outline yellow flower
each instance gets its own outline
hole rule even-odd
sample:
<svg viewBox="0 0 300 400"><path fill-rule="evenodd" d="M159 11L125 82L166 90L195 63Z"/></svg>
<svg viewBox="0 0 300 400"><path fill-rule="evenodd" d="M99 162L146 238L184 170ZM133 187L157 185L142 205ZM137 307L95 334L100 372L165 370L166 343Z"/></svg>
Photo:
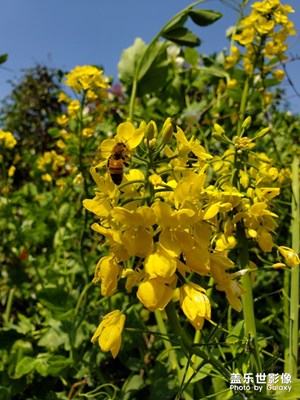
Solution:
<svg viewBox="0 0 300 400"><path fill-rule="evenodd" d="M59 93L58 102L66 102L66 103L70 100L68 96L63 92L61 92Z"/></svg>
<svg viewBox="0 0 300 400"><path fill-rule="evenodd" d="M107 139L102 142L100 147L102 156L107 159L110 156L115 145L119 143L125 144L128 150L132 150L138 146L142 140L144 136L144 128L142 123L139 128L135 128L135 127L130 121L126 121L126 122L119 124L117 128L117 133L113 139Z"/></svg>
<svg viewBox="0 0 300 400"><path fill-rule="evenodd" d="M122 338L122 333L124 326L126 317L118 309L107 314L99 325L94 334L91 340L92 343L94 343L98 340L99 345L102 351L106 352L110 350L114 359L120 350Z"/></svg>
<svg viewBox="0 0 300 400"><path fill-rule="evenodd" d="M52 178L50 174L46 173L47 174L43 174L41 177L43 181L50 182L52 181Z"/></svg>
<svg viewBox="0 0 300 400"><path fill-rule="evenodd" d="M300 262L298 254L292 249L288 247L284 246L279 246L278 249L280 253L284 258L285 263L290 267L292 267L298 265Z"/></svg>
<svg viewBox="0 0 300 400"><path fill-rule="evenodd" d="M256 24L256 28L258 32L262 35L265 35L269 33L274 27L275 26L275 22L264 17L259 17Z"/></svg>
<svg viewBox="0 0 300 400"><path fill-rule="evenodd" d="M177 279L175 275L168 279L157 278L151 279L147 279L140 283L137 293L137 297L144 306L151 311L154 311L158 309L164 309L169 302L172 298L173 292L173 287ZM168 285L171 284L172 288Z"/></svg>
<svg viewBox="0 0 300 400"><path fill-rule="evenodd" d="M65 125L68 123L68 117L64 114L56 118L56 122L60 125L64 126Z"/></svg>
<svg viewBox="0 0 300 400"><path fill-rule="evenodd" d="M68 106L67 112L68 110L68 114L71 118L75 118L79 109L80 109L80 102L77 100L72 100Z"/></svg>
<svg viewBox="0 0 300 400"><path fill-rule="evenodd" d="M191 283L183 285L180 289L180 304L183 311L189 321L194 327L197 330L201 329L204 323L204 319L211 320L211 309L210 302L208 298L205 294L205 290L201 287L195 284L190 282Z"/></svg>
<svg viewBox="0 0 300 400"><path fill-rule="evenodd" d="M156 174L154 174L150 176L149 177L148 179L151 184L155 187L159 187L163 182L162 178L160 178L162 177Z"/></svg>
<svg viewBox="0 0 300 400"><path fill-rule="evenodd" d="M56 142L56 146L60 149L62 150L66 148L67 146L65 142L61 139L58 139Z"/></svg>
<svg viewBox="0 0 300 400"><path fill-rule="evenodd" d="M17 142L12 133L8 131L4 131L0 129L0 142L3 141L5 149L6 148L11 149L15 146Z"/></svg>
<svg viewBox="0 0 300 400"><path fill-rule="evenodd" d="M72 88L75 92L79 93L83 90L86 90L96 88L105 89L109 86L105 79L102 75L103 71L94 66L87 65L85 66L77 66L66 75L66 85Z"/></svg>
<svg viewBox="0 0 300 400"><path fill-rule="evenodd" d="M92 137L94 132L94 129L90 128L84 128L82 131L82 136L85 137Z"/></svg>
<svg viewBox="0 0 300 400"><path fill-rule="evenodd" d="M101 258L97 265L93 279L93 283L101 282L101 294L104 296L111 296L117 290L118 280L122 270L118 263L114 260L113 256L107 256Z"/></svg>
<svg viewBox="0 0 300 400"><path fill-rule="evenodd" d="M166 251L162 247L158 245L157 247L157 251L149 255L145 260L145 271L149 276L151 278L161 277L164 278L168 278L174 275L177 265L176 259L174 258Z"/></svg>
<svg viewBox="0 0 300 400"><path fill-rule="evenodd" d="M231 274L226 277L228 278L223 281L216 284L216 289L220 291L225 291L227 299L232 308L239 312L242 310L242 304L240 299L238 298L242 295L246 293L245 289L235 280L231 279Z"/></svg>
<svg viewBox="0 0 300 400"><path fill-rule="evenodd" d="M277 71L273 71L272 73L278 80L282 80L285 76L285 72L282 70L275 70Z"/></svg>
<svg viewBox="0 0 300 400"><path fill-rule="evenodd" d="M108 229L101 226L100 224L95 223L91 225L91 228L97 232L100 233L105 236L108 240L109 245L110 247L111 253L113 253L117 261L122 262L120 261L124 261L130 257L130 255L128 252L129 246L128 239L121 234L121 233L116 231L112 229Z"/></svg>
<svg viewBox="0 0 300 400"><path fill-rule="evenodd" d="M236 87L237 84L237 80L235 79L230 79L227 83L227 87L228 89L232 89L232 88Z"/></svg>
<svg viewBox="0 0 300 400"><path fill-rule="evenodd" d="M11 177L14 175L16 168L14 165L11 165L8 171L8 176Z"/></svg>

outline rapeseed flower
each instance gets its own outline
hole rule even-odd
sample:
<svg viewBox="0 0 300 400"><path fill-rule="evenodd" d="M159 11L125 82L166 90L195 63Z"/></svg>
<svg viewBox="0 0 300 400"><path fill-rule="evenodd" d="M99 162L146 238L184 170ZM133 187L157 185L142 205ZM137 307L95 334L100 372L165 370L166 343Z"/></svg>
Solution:
<svg viewBox="0 0 300 400"><path fill-rule="evenodd" d="M106 352L110 350L114 359L120 350L122 339L122 333L124 326L126 318L119 310L116 310L106 314L96 330L91 340L92 343L95 343L98 339L98 343L102 351Z"/></svg>
<svg viewBox="0 0 300 400"><path fill-rule="evenodd" d="M298 254L292 249L288 247L284 246L279 246L278 249L279 253L283 256L284 260L284 261L289 267L293 267L299 264L300 264L300 260Z"/></svg>
<svg viewBox="0 0 300 400"><path fill-rule="evenodd" d="M194 327L197 330L201 329L204 323L204 319L211 320L211 309L210 302L208 298L205 293L205 290L200 286L190 282L191 283L183 285L180 289L180 304L183 311L189 321Z"/></svg>
<svg viewBox="0 0 300 400"><path fill-rule="evenodd" d="M104 89L107 89L109 86L106 80L102 75L103 71L94 66L87 65L85 66L77 66L66 75L66 85L73 89L76 93L80 93L82 91L86 91L93 88ZM106 97L104 90L100 93Z"/></svg>
<svg viewBox="0 0 300 400"><path fill-rule="evenodd" d="M0 129L0 144L2 141L4 148L12 149L16 145L17 141L14 137L12 133L8 131L4 131Z"/></svg>

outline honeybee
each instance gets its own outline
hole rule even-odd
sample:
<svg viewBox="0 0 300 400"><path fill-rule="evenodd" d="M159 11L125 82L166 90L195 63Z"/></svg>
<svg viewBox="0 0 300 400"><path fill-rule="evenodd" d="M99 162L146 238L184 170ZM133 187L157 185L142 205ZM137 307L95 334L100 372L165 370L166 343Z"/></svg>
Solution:
<svg viewBox="0 0 300 400"><path fill-rule="evenodd" d="M130 156L129 151L127 147L124 143L117 143L113 148L107 164L110 174L112 180L116 185L120 185L122 181L123 177L124 164L126 166L130 165L129 164Z"/></svg>

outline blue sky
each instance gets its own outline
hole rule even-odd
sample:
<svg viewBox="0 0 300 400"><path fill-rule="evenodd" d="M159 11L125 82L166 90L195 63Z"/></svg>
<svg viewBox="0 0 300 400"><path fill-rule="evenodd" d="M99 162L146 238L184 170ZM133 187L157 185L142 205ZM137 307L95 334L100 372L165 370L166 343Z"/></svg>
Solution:
<svg viewBox="0 0 300 400"><path fill-rule="evenodd" d="M49 0L1 0L1 12L0 35L1 39L0 54L9 53L9 60L0 67L0 100L10 92L11 87L6 81L20 77L22 68L30 67L38 63L67 70L73 69L76 65L93 64L103 65L106 74L111 75L117 80L117 65L123 50L131 45L136 37L141 37L147 44L170 18L193 2L189 0ZM201 38L202 44L199 49L200 53L209 54L213 52L219 52L228 45L225 35L226 29L235 23L237 16L236 12L226 6L219 0L209 0L197 7L222 12L224 17L210 27L201 28L191 26L196 34ZM300 0L283 0L295 9L295 14L289 15L295 24L298 33L297 37L291 40L289 54L300 56ZM300 60L288 64L288 71L296 89L300 94ZM288 97L294 111L300 112L300 99L289 88ZM286 80L283 87L288 87Z"/></svg>

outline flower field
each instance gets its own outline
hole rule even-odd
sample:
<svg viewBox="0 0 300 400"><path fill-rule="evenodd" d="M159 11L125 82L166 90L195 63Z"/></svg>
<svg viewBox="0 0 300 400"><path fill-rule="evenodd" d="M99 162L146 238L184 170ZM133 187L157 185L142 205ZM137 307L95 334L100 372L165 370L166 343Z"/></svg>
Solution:
<svg viewBox="0 0 300 400"><path fill-rule="evenodd" d="M300 399L299 362L299 268L300 192L299 188L300 116L289 111L282 86L289 60L288 41L297 31L289 18L294 8L278 0L238 1L237 24L228 31L228 50L203 57L198 48L200 41L192 27L213 25L222 15L206 8L204 1L197 1L174 16L148 44L138 39L120 55L118 84L105 74L105 66L83 65L66 72L38 65L25 71L22 81L14 86L11 95L1 104L0 154L1 170L0 190L1 260L0 400L109 399L113 400L288 399ZM5 54L0 61L5 64Z"/></svg>

